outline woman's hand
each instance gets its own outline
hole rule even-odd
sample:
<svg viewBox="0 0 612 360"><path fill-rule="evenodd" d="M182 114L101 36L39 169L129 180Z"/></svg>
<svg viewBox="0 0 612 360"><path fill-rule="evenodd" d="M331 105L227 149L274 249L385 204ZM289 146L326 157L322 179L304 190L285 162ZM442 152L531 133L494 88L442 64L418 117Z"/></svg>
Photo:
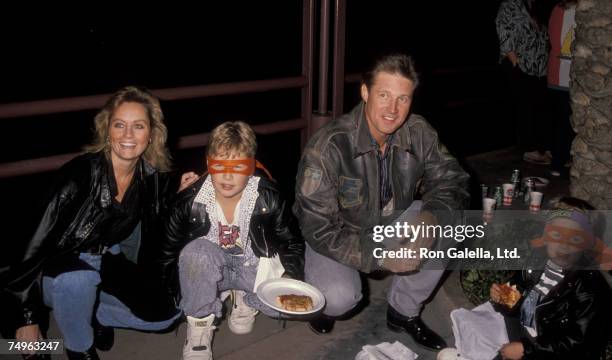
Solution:
<svg viewBox="0 0 612 360"><path fill-rule="evenodd" d="M194 172L186 172L188 173L184 173L181 177L181 182L179 188L177 192L179 192L183 190L189 186L194 183L199 179L199 175L198 175Z"/></svg>
<svg viewBox="0 0 612 360"><path fill-rule="evenodd" d="M503 359L518 360L522 359L524 355L524 348L522 343L515 341L516 342L511 342L504 345L500 348L500 353Z"/></svg>
<svg viewBox="0 0 612 360"><path fill-rule="evenodd" d="M512 52L508 52L506 55L511 63L512 63L513 67L516 67L518 63L518 57L515 52L511 51Z"/></svg>
<svg viewBox="0 0 612 360"><path fill-rule="evenodd" d="M38 341L42 339L42 335L40 331L39 325L35 324L33 325L29 325L23 326L17 329L15 336L16 340L20 342L34 342ZM37 352L34 350L26 350L22 353L29 354L34 354Z"/></svg>

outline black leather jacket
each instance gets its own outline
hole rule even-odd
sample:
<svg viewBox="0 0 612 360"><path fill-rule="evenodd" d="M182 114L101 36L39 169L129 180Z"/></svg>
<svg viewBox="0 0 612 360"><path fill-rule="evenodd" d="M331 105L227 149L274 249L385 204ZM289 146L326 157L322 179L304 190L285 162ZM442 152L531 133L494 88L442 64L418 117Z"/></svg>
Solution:
<svg viewBox="0 0 612 360"><path fill-rule="evenodd" d="M72 253L76 254L97 245L88 241L92 231L103 216L103 210L111 205L111 193L108 182L106 156L102 153L81 155L67 163L58 171L56 181L50 192L40 217L29 240L24 256L0 274L0 284L11 300L19 309L23 316L16 320L18 326L39 323L42 308L41 283L43 268L54 260ZM148 240L140 242L136 262L143 265L152 261L155 253L159 251L154 237L160 233L158 219L163 211L163 204L167 203L164 197L175 192L167 190L172 186L178 186L178 183L170 185L170 177L158 172L141 160L139 170L133 180L140 182L139 186L142 190L141 203L142 203L141 238ZM129 304L140 302L120 299ZM103 283L112 283L112 280L103 278Z"/></svg>
<svg viewBox="0 0 612 360"><path fill-rule="evenodd" d="M600 359L601 352L605 348L610 330L610 323L611 319L609 307L612 302L610 287L599 271L585 270L568 271L561 283L552 290L540 302L535 311L535 322L538 335L536 339L532 340L526 337L521 339L524 347L524 359L528 360L533 359L541 360L552 359L573 359L596 360ZM538 283L542 271L535 271L527 270L518 273L514 278L517 285L524 295ZM519 316L522 301L514 307L513 316Z"/></svg>
<svg viewBox="0 0 612 360"><path fill-rule="evenodd" d="M251 217L249 235L253 252L258 257L272 257L278 253L286 274L295 279L304 280L304 245L291 214L286 211L285 202L281 200L279 192L275 183L263 177L258 182L258 197ZM159 264L164 281L172 295L178 298L179 293L178 268L178 259L181 251L189 242L207 234L210 228L210 222L206 206L194 200L206 178L202 176L197 182L180 192L175 203L170 210L169 217L165 223L165 240L162 245L163 254L159 260Z"/></svg>
<svg viewBox="0 0 612 360"><path fill-rule="evenodd" d="M304 238L315 251L360 271L369 272L379 269L372 254L374 248L380 245L372 240L372 228L381 223L378 165L376 149L372 144L362 102L350 112L324 126L309 141L304 151L299 165L296 186L296 199L293 210L299 222ZM437 132L420 116L412 114L396 132L389 146L390 170L394 210L406 210L420 190L423 202L422 210L434 213L442 225L454 222L457 209L464 209L470 196L467 190L469 176L461 167L457 161L438 140Z"/></svg>

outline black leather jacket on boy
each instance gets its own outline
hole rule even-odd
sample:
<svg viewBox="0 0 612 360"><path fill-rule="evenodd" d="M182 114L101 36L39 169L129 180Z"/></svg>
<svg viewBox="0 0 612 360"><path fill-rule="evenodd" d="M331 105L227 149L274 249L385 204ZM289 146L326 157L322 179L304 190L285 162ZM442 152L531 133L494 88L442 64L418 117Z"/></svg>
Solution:
<svg viewBox="0 0 612 360"><path fill-rule="evenodd" d="M287 212L285 202L281 200L277 185L272 181L261 176L258 185L258 195L250 222L249 237L253 252L258 257L272 257L278 253L286 274L295 279L303 280L304 276L304 244L291 214ZM181 250L190 242L208 233L210 226L209 211L204 204L194 201L206 178L204 175L196 182L181 192L169 213L169 217L166 222L165 239L162 245L163 254L159 262L163 279L173 296L178 296L179 292L178 269L178 260Z"/></svg>
<svg viewBox="0 0 612 360"><path fill-rule="evenodd" d="M595 270L570 270L565 275L564 279L541 300L535 311L535 319L537 338L533 339L527 337L521 338L524 348L524 359L528 360L533 359L541 360L552 359L577 359L592 360L599 359L601 352L605 347L610 330L610 323L611 319L609 307L612 302L610 287L599 271ZM542 271L526 270L519 273L514 277L514 281L525 296L538 282ZM522 300L514 307L513 316L519 316Z"/></svg>

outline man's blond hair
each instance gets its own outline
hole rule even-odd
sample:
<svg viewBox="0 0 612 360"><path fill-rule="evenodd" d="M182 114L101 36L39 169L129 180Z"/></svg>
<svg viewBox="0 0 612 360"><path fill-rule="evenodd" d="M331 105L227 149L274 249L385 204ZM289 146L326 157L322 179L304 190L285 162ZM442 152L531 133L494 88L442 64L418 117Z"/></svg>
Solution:
<svg viewBox="0 0 612 360"><path fill-rule="evenodd" d="M211 133L207 149L207 156L228 157L233 154L236 154L248 157L254 157L257 150L256 136L252 128L247 124L241 121L226 122L216 127Z"/></svg>

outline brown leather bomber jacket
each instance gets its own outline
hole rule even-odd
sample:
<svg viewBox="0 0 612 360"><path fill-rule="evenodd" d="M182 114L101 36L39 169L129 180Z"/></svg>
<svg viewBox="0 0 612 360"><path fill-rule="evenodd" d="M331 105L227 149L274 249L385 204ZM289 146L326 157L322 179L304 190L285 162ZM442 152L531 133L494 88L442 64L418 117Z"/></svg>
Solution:
<svg viewBox="0 0 612 360"><path fill-rule="evenodd" d="M373 226L381 224L381 210L379 204L379 181L376 148L372 145L362 102L350 112L332 121L319 130L309 141L304 151L299 165L296 186L296 199L293 210L298 220L304 238L315 251L361 271L368 272L381 269L372 255L374 248L381 246L373 240ZM469 201L468 184L469 176L438 139L437 133L422 116L411 115L397 131L389 146L391 160L390 167L394 210L406 210L420 192L423 203L422 210L434 213L441 225L453 223L456 219L457 210L463 210Z"/></svg>

